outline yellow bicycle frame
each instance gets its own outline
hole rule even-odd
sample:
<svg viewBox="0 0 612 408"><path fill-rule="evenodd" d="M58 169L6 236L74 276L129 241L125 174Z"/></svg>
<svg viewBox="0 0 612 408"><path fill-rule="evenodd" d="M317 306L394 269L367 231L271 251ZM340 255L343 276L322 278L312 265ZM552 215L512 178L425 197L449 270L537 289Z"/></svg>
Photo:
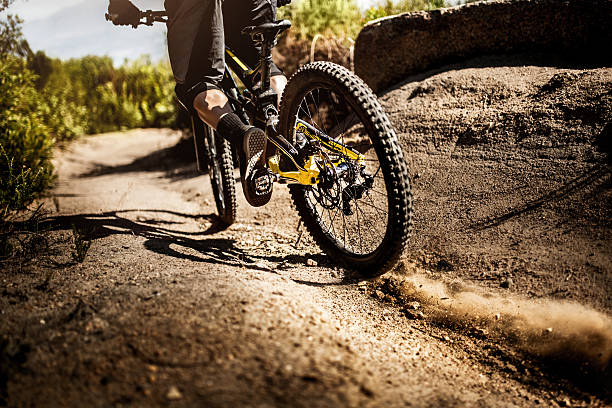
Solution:
<svg viewBox="0 0 612 408"><path fill-rule="evenodd" d="M342 163L346 162L346 159L357 161L359 164L363 164L365 160L364 156L358 152L337 142L323 134L319 132L306 122L298 119L296 123L295 132L304 134L307 137L320 143L331 150L345 156L332 164L335 168ZM271 170L282 178L294 180L303 185L314 185L319 183L320 168L317 164L317 154L309 157L303 169L298 169L294 171L285 172L280 170L279 161L279 154L269 159L268 163Z"/></svg>

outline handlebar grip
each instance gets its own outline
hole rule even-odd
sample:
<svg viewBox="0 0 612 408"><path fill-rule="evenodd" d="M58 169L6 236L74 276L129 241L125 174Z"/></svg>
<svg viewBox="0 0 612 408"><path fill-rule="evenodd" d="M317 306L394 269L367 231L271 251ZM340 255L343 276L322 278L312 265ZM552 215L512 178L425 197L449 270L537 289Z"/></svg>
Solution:
<svg viewBox="0 0 612 408"><path fill-rule="evenodd" d="M158 22L167 23L167 13L164 11L156 11L149 10L145 11L139 11L139 20L143 19L146 21L139 21L138 23L124 24L120 24L115 21L119 16L115 14L105 13L105 17L106 21L110 21L117 25L131 25L134 29L139 25L147 25L152 26L154 22Z"/></svg>

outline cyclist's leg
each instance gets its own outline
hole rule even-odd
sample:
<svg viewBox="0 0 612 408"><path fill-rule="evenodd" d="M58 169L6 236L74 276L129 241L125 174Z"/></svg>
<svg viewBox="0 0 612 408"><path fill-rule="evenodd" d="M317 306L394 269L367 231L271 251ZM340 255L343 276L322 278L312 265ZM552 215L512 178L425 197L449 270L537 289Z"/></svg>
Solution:
<svg viewBox="0 0 612 408"><path fill-rule="evenodd" d="M286 86L288 81L286 77L283 73L279 73L281 74L272 75L270 83L271 84L271 88L276 92L277 96L277 104L279 108L280 106L280 102L282 94Z"/></svg>
<svg viewBox="0 0 612 408"><path fill-rule="evenodd" d="M216 85L222 80L224 69L224 44L222 0L203 1L199 0L166 1L169 15L168 32L168 45L173 69L177 82L176 92L182 103L194 114L198 114L203 121L216 129L221 116L231 112L226 96Z"/></svg>
<svg viewBox="0 0 612 408"><path fill-rule="evenodd" d="M224 72L224 49L225 45L222 0L176 0L166 2L169 14L168 33L169 52L177 83L176 92L180 101L192 114L196 114L206 123L215 129L234 146L238 149L242 149L243 136L247 129L232 111L225 93L217 86L222 81ZM221 119L227 115L226 121Z"/></svg>
<svg viewBox="0 0 612 408"><path fill-rule="evenodd" d="M177 77L177 95L181 101L192 113L197 115L233 145L240 159L240 166L243 189L246 199L251 205L258 206L263 205L269 201L272 191L271 183L265 184L259 183L264 189L256 187L260 175L265 175L265 152L266 136L262 130L247 125L231 110L226 96L217 86L221 82L224 72L224 28L222 0L184 0L175 15L171 15L172 21L169 25L169 48L170 44L170 29L175 28L174 33L180 32L181 17L193 23L188 16L189 12L203 11L192 46L187 69L182 83L176 73L183 70L173 68ZM177 58L175 54L175 60L184 64L186 59Z"/></svg>

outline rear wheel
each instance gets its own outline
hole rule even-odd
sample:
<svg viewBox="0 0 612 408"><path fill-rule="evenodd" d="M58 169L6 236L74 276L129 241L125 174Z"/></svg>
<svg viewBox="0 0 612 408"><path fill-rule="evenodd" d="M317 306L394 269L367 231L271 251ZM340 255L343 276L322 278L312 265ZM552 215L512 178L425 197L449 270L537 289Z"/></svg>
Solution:
<svg viewBox="0 0 612 408"><path fill-rule="evenodd" d="M234 168L230 144L209 126L205 126L206 134L205 140L208 157L209 174L218 215L223 223L228 226L234 223L237 213L236 194L233 171Z"/></svg>
<svg viewBox="0 0 612 408"><path fill-rule="evenodd" d="M338 261L366 278L378 276L389 270L396 264L406 245L412 224L412 201L408 172L392 126L375 96L365 83L344 67L328 62L317 62L304 66L290 79L282 97L279 128L288 140L298 146L303 146L306 139L303 132L295 131L301 122L362 154L362 160L351 159L341 152L335 151L318 142L309 142L309 148L321 157L330 171L320 177L320 182L314 186L290 185L292 199L307 229L315 241L334 261Z"/></svg>

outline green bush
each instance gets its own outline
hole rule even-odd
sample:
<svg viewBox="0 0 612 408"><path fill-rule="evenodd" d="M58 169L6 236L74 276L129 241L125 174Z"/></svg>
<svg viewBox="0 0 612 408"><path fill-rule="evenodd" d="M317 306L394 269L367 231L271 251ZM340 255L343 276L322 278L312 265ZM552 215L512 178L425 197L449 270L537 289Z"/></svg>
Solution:
<svg viewBox="0 0 612 408"><path fill-rule="evenodd" d="M274 51L275 61L287 75L291 75L302 65L310 61L313 50L315 60L328 60L350 68L352 39L356 38L363 25L372 20L409 11L428 10L447 6L446 0L402 0L396 1L386 0L367 10L362 14L357 5L355 0L295 0L289 6L283 7L279 10L279 18L291 19L293 27L289 32L281 37Z"/></svg>
<svg viewBox="0 0 612 408"><path fill-rule="evenodd" d="M165 127L174 125L177 111L174 95L174 81L168 63L153 63L145 57L117 68L109 57L90 56L64 61L49 58L42 52L38 52L29 58L28 66L38 75L37 86L44 102L44 121L58 140L66 140L82 134L91 134L140 127Z"/></svg>
<svg viewBox="0 0 612 408"><path fill-rule="evenodd" d="M425 10L429 10L447 7L448 3L444 0L398 0L400 1L385 0L383 3L372 7L366 10L364 17L365 22L388 16L395 15L407 12Z"/></svg>
<svg viewBox="0 0 612 408"><path fill-rule="evenodd" d="M293 22L292 35L299 40L311 40L318 34L329 37L333 36L343 38L350 37L355 39L363 25L369 21L379 18L411 11L430 10L448 6L447 0L383 0L377 5L369 8L362 14L355 0L295 0L289 5L279 9L279 17L289 19Z"/></svg>
<svg viewBox="0 0 612 408"><path fill-rule="evenodd" d="M361 26L362 20L362 16L359 8L354 0L299 0L284 7L279 10L279 17L291 20L293 25L291 32L299 39L313 39L315 35L319 34L324 35L333 35L341 37L350 36L354 38Z"/></svg>
<svg viewBox="0 0 612 408"><path fill-rule="evenodd" d="M43 114L40 108L41 100L34 86L35 77L26 67L22 59L9 55L0 60L0 218L4 218L10 211L23 208L33 200L35 196L45 190L52 180L52 166L50 160L51 153L54 142L42 120Z"/></svg>

